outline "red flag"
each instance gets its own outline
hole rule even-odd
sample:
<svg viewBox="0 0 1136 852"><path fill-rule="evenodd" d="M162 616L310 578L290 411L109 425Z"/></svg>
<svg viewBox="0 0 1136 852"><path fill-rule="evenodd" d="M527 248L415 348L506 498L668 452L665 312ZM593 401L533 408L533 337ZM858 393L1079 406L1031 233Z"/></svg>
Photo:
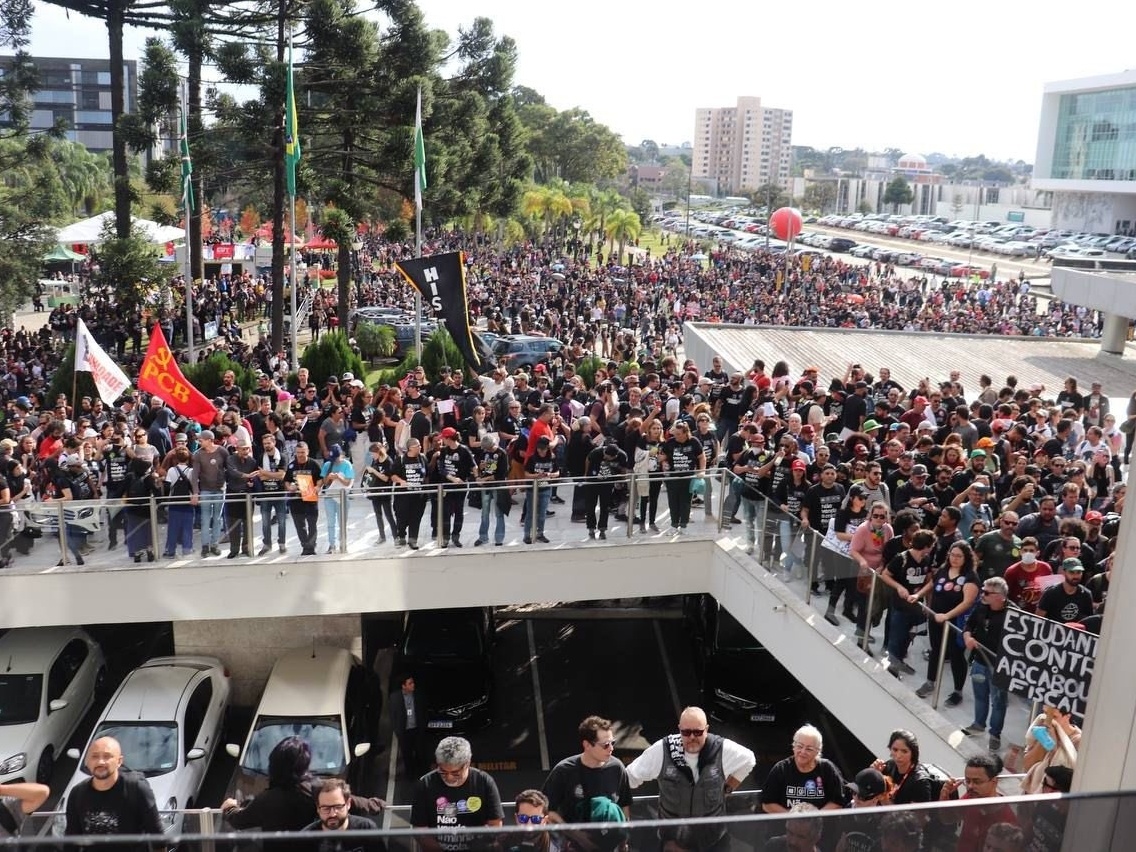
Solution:
<svg viewBox="0 0 1136 852"><path fill-rule="evenodd" d="M156 324L151 333L147 354L143 362L137 382L139 389L161 398L177 413L191 418L208 428L213 422L217 412L211 401L185 379L165 339L160 325Z"/></svg>

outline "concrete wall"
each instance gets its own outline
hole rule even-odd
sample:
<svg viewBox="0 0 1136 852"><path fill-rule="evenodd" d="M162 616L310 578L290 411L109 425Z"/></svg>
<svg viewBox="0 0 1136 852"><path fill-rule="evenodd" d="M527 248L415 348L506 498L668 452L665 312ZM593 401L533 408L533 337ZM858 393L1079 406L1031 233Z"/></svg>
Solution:
<svg viewBox="0 0 1136 852"><path fill-rule="evenodd" d="M342 615L185 621L174 622L174 641L176 654L203 654L219 657L228 667L231 675L232 703L242 706L254 706L258 702L272 667L278 657L287 651L314 644L346 648L361 657L361 629L358 615Z"/></svg>

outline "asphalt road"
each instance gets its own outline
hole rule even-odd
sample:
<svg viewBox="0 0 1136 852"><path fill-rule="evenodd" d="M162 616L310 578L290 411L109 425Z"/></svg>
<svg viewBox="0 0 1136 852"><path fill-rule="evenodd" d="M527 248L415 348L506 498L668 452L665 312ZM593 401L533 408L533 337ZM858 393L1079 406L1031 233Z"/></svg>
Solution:
<svg viewBox="0 0 1136 852"><path fill-rule="evenodd" d="M652 742L674 730L681 707L702 703L694 668L693 648L676 601L648 600L617 611L607 607L534 607L529 613L498 612L494 653L493 723L484 730L469 733L475 765L492 773L506 802L527 787L540 787L552 764L580 750L575 728L585 716L595 713L615 722L616 756L628 763ZM793 731L806 720L819 726L826 735L826 752L849 775L868 764L872 756L832 715L807 696L801 717L764 724L713 723L712 729L755 750L759 764L742 789L759 788L772 764L788 754ZM111 676L116 681L151 654L168 653L168 625L150 625L104 635L108 658L118 662ZM414 780L398 775L391 784L392 743L385 712L378 743L373 746L361 792L382 797L392 804L409 804ZM236 761L218 749L196 805L216 807L225 797ZM233 707L230 712L226 741L242 742L251 722L252 708ZM74 761L63 756L57 764L52 789L61 791L76 766ZM82 749L97 718L100 707L90 714L70 744ZM654 794L653 783L638 790L636 794Z"/></svg>

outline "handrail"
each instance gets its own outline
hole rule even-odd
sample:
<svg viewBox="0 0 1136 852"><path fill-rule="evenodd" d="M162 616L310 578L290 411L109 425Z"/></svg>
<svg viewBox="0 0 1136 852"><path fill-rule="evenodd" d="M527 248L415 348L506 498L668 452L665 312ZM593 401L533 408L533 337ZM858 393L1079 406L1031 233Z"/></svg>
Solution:
<svg viewBox="0 0 1136 852"><path fill-rule="evenodd" d="M762 511L758 521L760 549L755 552L755 559L764 563L765 533L771 509L779 517L785 518L793 527L793 539L802 534L807 540L805 562L809 572L806 578L805 603L811 604L813 584L818 582L819 554L826 532L810 528L803 528L780 509L768 495L761 494L760 499ZM938 662L931 703L932 708L938 709L943 672L947 659L949 641L960 639L965 631L952 621L941 622L945 628L938 650ZM884 594L890 589L881 578L879 569L873 569L863 577L870 577L870 587L865 605L869 614L873 611L877 591L882 585ZM858 577L862 575L861 566L849 557L829 549L827 558L832 566L832 560L847 562L848 574L839 576ZM870 643L870 629L865 629L859 643L862 649L868 654ZM722 468L727 482L744 482L744 478L735 474L727 468ZM979 642L979 650L988 661L995 658L997 653ZM921 599L917 604L926 616L938 615ZM723 528L725 512L719 522L719 530ZM932 572L938 569L932 566Z"/></svg>

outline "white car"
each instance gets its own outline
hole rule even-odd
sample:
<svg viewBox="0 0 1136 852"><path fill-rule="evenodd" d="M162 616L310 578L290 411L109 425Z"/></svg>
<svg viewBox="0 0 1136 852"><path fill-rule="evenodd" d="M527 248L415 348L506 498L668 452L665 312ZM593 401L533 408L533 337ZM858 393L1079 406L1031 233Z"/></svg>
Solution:
<svg viewBox="0 0 1136 852"><path fill-rule="evenodd" d="M0 784L22 780L49 783L56 760L93 704L105 681L106 673L104 656L98 644L83 629L66 627L12 628L0 638Z"/></svg>
<svg viewBox="0 0 1136 852"><path fill-rule="evenodd" d="M204 656L173 656L153 658L131 672L123 681L102 713L84 750L71 749L67 754L80 762L64 791L58 809L65 812L67 797L71 790L90 776L81 758L95 740L105 736L114 737L122 746L124 767L144 774L153 791L159 810L165 812L194 807L209 764L221 738L230 696L230 675L219 659ZM168 832L181 830L178 815L163 812L163 821Z"/></svg>
<svg viewBox="0 0 1136 852"><path fill-rule="evenodd" d="M362 766L360 759L370 751L377 729L381 700L375 681L358 659L348 650L326 646L315 646L293 650L279 657L270 674L243 748L235 743L226 743L225 750L230 756L239 758L234 783L235 791L246 796L254 796L266 788L269 755L279 742L289 736L300 736L311 746L311 771L313 775L350 778L350 784L358 782Z"/></svg>

